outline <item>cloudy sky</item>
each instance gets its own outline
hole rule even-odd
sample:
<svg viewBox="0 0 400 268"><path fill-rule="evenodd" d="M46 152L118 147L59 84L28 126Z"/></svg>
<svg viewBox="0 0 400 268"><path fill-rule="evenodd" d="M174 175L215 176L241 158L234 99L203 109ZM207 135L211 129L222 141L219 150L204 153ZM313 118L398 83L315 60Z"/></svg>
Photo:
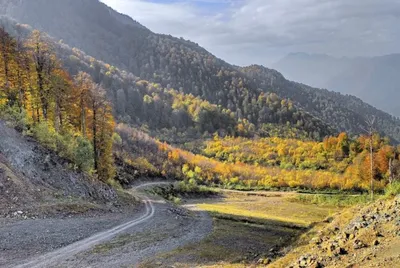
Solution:
<svg viewBox="0 0 400 268"><path fill-rule="evenodd" d="M217 56L231 63L242 65L255 63L267 65L271 65L289 52L325 53L336 56L372 56L400 52L400 0L101 0L120 12L130 16L154 32L168 34L197 42Z"/></svg>

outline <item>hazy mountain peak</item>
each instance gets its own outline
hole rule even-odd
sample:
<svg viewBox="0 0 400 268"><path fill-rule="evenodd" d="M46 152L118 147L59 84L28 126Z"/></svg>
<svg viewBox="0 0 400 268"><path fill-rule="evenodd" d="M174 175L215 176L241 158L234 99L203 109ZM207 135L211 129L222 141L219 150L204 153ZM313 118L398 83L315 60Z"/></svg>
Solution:
<svg viewBox="0 0 400 268"><path fill-rule="evenodd" d="M400 71L400 54L395 54L373 57L357 57L351 58L345 57L339 58L326 55L320 55L301 53L293 53L288 55L273 66L290 79L314 86L360 97L363 100L394 115L399 116L400 112L397 100L400 96L399 86L400 80L398 74Z"/></svg>

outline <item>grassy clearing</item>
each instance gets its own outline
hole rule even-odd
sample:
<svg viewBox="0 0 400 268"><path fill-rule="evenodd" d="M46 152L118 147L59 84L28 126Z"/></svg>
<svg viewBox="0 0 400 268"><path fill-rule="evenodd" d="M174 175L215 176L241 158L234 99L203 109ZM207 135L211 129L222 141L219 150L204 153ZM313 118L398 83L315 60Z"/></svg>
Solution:
<svg viewBox="0 0 400 268"><path fill-rule="evenodd" d="M196 205L197 209L208 211L214 220L214 228L211 235L199 243L183 247L169 253L157 256L141 265L142 268L153 267L167 267L171 266L178 267L248 267L261 258L266 258L270 256L272 248L281 248L293 243L301 237L312 223L321 221L332 214L338 212L338 208L319 207L313 204L295 203L287 199L297 193L245 192L223 192L224 198L203 199L190 202Z"/></svg>
<svg viewBox="0 0 400 268"><path fill-rule="evenodd" d="M248 193L243 194L233 193L226 196L222 202L213 202L198 204L198 208L211 212L218 213L232 217L246 217L256 219L278 221L285 224L303 227L307 227L313 223L318 222L331 215L337 212L338 208L322 207L312 204L306 204L299 202L292 202L291 199L295 198L296 194L284 194L280 196L272 193L268 196L258 195L251 195Z"/></svg>

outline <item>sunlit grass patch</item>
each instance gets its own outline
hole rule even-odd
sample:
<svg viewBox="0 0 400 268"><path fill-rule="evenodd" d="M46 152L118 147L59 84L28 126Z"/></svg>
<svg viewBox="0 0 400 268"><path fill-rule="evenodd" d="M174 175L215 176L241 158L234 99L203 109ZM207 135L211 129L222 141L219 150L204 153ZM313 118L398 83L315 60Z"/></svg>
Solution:
<svg viewBox="0 0 400 268"><path fill-rule="evenodd" d="M200 209L211 212L238 217L248 217L253 219L277 221L288 224L306 227L315 222L321 221L328 216L337 212L337 208L320 207L313 204L306 204L298 202L290 202L289 199L293 198L297 194L292 194L285 196L277 196L271 195L270 197L258 196L251 196L247 195L228 195L224 200L220 202L206 203L197 205Z"/></svg>
<svg viewBox="0 0 400 268"><path fill-rule="evenodd" d="M347 207L362 204L369 203L370 199L369 195L355 195L333 194L300 194L288 199L293 202L298 202L306 204L312 204L325 206L340 207Z"/></svg>
<svg viewBox="0 0 400 268"><path fill-rule="evenodd" d="M221 215L226 215L226 217L230 216L231 217L250 218L261 220L270 220L279 221L283 222L297 224L295 225L307 226L309 222L300 219L283 217L278 215L274 215L270 212L271 213L265 213L258 211L252 211L245 208L247 207L240 208L235 205L217 204L199 204L199 208L203 210L215 213L219 213L221 217Z"/></svg>

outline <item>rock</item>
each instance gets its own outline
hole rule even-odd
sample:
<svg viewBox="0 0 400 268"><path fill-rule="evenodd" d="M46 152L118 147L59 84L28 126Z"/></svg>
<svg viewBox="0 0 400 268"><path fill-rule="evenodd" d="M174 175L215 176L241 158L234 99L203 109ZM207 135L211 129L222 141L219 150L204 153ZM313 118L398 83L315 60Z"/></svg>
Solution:
<svg viewBox="0 0 400 268"><path fill-rule="evenodd" d="M321 263L317 262L309 266L309 268L323 268L323 265Z"/></svg>
<svg viewBox="0 0 400 268"><path fill-rule="evenodd" d="M273 261L271 259L267 258L265 259L264 259L262 264L267 265L271 263Z"/></svg>
<svg viewBox="0 0 400 268"><path fill-rule="evenodd" d="M303 268L307 267L307 268L311 267L316 268L321 268L323 267L321 263L317 261L317 257L309 254L308 254L300 257L296 264L292 265L294 267L298 267Z"/></svg>
<svg viewBox="0 0 400 268"><path fill-rule="evenodd" d="M374 246L376 246L380 244L378 240L374 240L372 244Z"/></svg>
<svg viewBox="0 0 400 268"><path fill-rule="evenodd" d="M375 236L378 237L385 237L379 232L375 232Z"/></svg>
<svg viewBox="0 0 400 268"><path fill-rule="evenodd" d="M311 243L318 245L322 243L322 239L319 237L314 237L313 239L312 237Z"/></svg>
<svg viewBox="0 0 400 268"><path fill-rule="evenodd" d="M360 249L365 247L364 243L360 242L362 241L356 240L353 245L353 248L356 249Z"/></svg>
<svg viewBox="0 0 400 268"><path fill-rule="evenodd" d="M346 255L348 253L344 248L340 247L341 248L337 248L339 249L337 250L339 255Z"/></svg>

